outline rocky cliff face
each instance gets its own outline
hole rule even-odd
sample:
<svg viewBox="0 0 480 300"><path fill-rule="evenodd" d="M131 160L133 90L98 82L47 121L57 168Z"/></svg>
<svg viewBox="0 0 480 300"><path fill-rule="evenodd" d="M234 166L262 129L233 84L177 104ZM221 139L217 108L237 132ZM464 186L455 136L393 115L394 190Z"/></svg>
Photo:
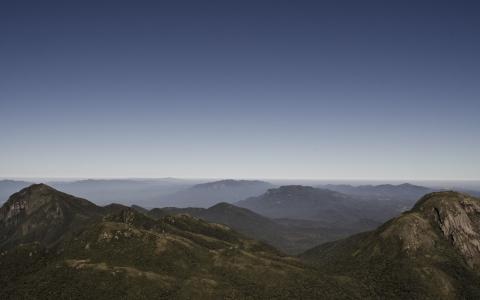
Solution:
<svg viewBox="0 0 480 300"><path fill-rule="evenodd" d="M426 196L420 200L415 209L423 214L435 227L439 228L443 236L456 250L464 259L469 266L476 269L480 269L480 200L465 194L453 192L442 192L440 193L433 193Z"/></svg>

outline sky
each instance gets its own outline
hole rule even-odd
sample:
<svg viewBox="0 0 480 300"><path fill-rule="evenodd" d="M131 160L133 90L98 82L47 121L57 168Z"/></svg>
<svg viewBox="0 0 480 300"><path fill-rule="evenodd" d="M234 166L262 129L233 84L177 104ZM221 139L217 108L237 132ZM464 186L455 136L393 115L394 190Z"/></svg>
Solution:
<svg viewBox="0 0 480 300"><path fill-rule="evenodd" d="M480 179L480 4L476 1L170 1L20 1L0 2L0 177L133 177L359 179Z"/></svg>

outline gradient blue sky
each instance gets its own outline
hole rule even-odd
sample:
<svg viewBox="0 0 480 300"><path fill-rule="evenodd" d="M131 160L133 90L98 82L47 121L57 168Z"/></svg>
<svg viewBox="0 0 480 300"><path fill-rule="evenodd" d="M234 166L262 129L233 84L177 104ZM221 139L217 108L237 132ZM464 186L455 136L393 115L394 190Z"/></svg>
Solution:
<svg viewBox="0 0 480 300"><path fill-rule="evenodd" d="M0 177L187 177L356 179L480 179L480 4L475 1L93 1L1 1L0 9Z"/></svg>

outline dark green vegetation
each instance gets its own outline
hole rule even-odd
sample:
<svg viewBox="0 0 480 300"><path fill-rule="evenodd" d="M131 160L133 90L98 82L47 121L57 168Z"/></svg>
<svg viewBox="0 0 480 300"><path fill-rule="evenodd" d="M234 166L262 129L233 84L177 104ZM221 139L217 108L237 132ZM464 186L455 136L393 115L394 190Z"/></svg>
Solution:
<svg viewBox="0 0 480 300"><path fill-rule="evenodd" d="M87 201L57 191L45 185L34 185L13 195L1 209L0 220L0 235L3 239L0 254L0 299L478 299L480 295L480 200L467 195L453 192L432 193L422 198L413 209L386 223L374 231L360 234L341 240L321 245L305 252L299 258L288 256L265 243L253 240L224 225L204 221L210 218L222 223L246 221L253 224L235 225L246 232L257 226L266 228L264 232L275 231L281 223L294 223L298 227L303 221L285 219L277 222L229 204L221 203L208 209L156 209L149 211L116 204L99 207Z"/></svg>

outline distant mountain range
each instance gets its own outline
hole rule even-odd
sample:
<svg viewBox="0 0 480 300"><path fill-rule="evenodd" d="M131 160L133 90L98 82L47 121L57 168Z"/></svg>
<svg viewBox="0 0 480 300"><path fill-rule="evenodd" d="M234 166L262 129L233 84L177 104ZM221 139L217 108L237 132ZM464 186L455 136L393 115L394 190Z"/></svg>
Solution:
<svg viewBox="0 0 480 300"><path fill-rule="evenodd" d="M105 205L114 202L129 205L135 204L144 205L153 199L174 193L189 187L192 185L192 181L172 179L157 179L153 180L143 179L109 179L107 180L93 179L84 180L69 182L54 182L50 183L54 188L92 200L99 205Z"/></svg>
<svg viewBox="0 0 480 300"><path fill-rule="evenodd" d="M184 190L179 191L171 195L165 196L151 202L151 206L156 207L174 206L177 207L201 207L206 208L221 202L232 203L253 196L258 196L274 186L267 182L255 180L222 180L220 181L210 182L196 185Z"/></svg>
<svg viewBox="0 0 480 300"><path fill-rule="evenodd" d="M120 203L127 205L135 204L144 205L147 201L185 189L197 183L198 181L183 180L166 178L168 179L92 179L72 181L59 181L47 182L48 185L65 192L89 199L99 205L105 205L113 202ZM34 182L10 180L0 180L0 203L6 201L10 195L17 191L34 183Z"/></svg>
<svg viewBox="0 0 480 300"><path fill-rule="evenodd" d="M18 191L33 184L32 182L23 181L11 180L0 180L0 203L2 203L6 201L9 197L9 196Z"/></svg>
<svg viewBox="0 0 480 300"><path fill-rule="evenodd" d="M252 180L223 180L204 183L199 183L200 180L168 179L93 179L73 181L62 181L46 182L51 186L59 190L85 198L90 200L98 205L105 205L113 202L128 205L135 204L144 207L161 207L166 206L187 207L191 206L200 207L209 207L220 202L232 203L249 197L258 195L275 186L267 182ZM9 180L0 180L0 203L5 202L11 194L34 183L33 182Z"/></svg>
<svg viewBox="0 0 480 300"><path fill-rule="evenodd" d="M305 219L320 222L327 226L333 225L343 227L355 227L358 231L372 229L386 220L398 214L399 210L396 202L387 202L376 199L369 199L349 195L326 189L294 185L296 186L284 186L274 189L270 189L264 194L256 197L252 197L235 203L235 205L246 208L271 218Z"/></svg>
<svg viewBox="0 0 480 300"><path fill-rule="evenodd" d="M405 184L394 185L390 184L374 185L362 185L358 186L348 185L334 185L330 184L321 186L320 187L346 194L368 198L373 198L381 200L415 199L416 200L426 194L436 190L421 186L404 183Z"/></svg>
<svg viewBox="0 0 480 300"><path fill-rule="evenodd" d="M480 199L461 193L448 191L431 193L424 196L409 210L373 230L311 248L297 257L288 256L266 244L245 236L265 234L265 239L285 236L285 226L298 227L318 222L313 220L271 219L227 203L221 203L208 208L170 208L146 210L140 207L130 208L118 203L100 207L86 200L63 193L43 184L35 184L13 194L0 210L0 299L78 299L154 298L159 299L441 299L480 299ZM291 201L297 202L300 208L292 212L297 215L305 214L305 205L310 203L313 211L312 216L322 215L322 202L330 212L340 208L347 209L345 215L357 213L357 209L349 208L351 201L366 201L332 191L299 186L288 186L270 190L263 195L244 202L283 216L285 212L277 207L293 207ZM231 224L244 234L240 233L225 224ZM390 201L374 200L380 203Z"/></svg>

